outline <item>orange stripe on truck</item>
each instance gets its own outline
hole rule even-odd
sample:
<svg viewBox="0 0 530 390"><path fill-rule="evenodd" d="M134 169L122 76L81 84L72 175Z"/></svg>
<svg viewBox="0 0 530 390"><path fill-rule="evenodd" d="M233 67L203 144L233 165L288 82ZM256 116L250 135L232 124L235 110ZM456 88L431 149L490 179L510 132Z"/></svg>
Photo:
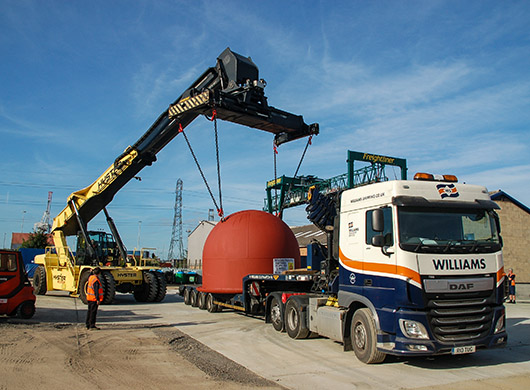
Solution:
<svg viewBox="0 0 530 390"><path fill-rule="evenodd" d="M371 272L386 273L386 274L403 276L412 280L416 282L421 285L421 279L419 273L410 269L406 267L387 264L383 264L370 262L363 262L350 259L346 257L339 247L339 256L344 265L355 269L362 270L367 272Z"/></svg>
<svg viewBox="0 0 530 390"><path fill-rule="evenodd" d="M504 279L505 275L506 275L504 271L504 267L501 267L497 272L497 283L499 283Z"/></svg>

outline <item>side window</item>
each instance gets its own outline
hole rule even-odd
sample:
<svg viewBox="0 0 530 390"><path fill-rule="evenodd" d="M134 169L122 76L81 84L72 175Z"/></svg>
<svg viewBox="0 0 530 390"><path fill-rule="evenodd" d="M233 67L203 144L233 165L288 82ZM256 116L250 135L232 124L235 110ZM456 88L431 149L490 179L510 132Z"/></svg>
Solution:
<svg viewBox="0 0 530 390"><path fill-rule="evenodd" d="M383 207L384 223L384 230L382 234L384 238L384 246L392 246L394 242L393 237L392 211L390 207ZM376 236L382 233L373 230L372 225L372 218L373 210L366 211L366 244L372 245L372 237Z"/></svg>
<svg viewBox="0 0 530 390"><path fill-rule="evenodd" d="M8 272L16 271L17 269L16 256L13 254L2 253L0 259L0 271L10 271Z"/></svg>

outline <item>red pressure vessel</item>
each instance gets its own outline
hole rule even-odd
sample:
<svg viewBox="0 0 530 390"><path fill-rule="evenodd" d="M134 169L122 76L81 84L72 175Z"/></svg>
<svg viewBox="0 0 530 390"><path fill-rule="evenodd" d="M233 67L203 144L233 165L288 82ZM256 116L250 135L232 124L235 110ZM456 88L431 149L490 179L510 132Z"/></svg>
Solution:
<svg viewBox="0 0 530 390"><path fill-rule="evenodd" d="M291 258L295 260L295 268L300 268L300 253L297 241L292 231L281 219L263 211L251 210L246 210L232 214L213 228L206 241L203 251L203 264L202 287L197 289L204 292L224 294L237 294L242 293L242 280L244 276L254 273L273 274L273 258Z"/></svg>

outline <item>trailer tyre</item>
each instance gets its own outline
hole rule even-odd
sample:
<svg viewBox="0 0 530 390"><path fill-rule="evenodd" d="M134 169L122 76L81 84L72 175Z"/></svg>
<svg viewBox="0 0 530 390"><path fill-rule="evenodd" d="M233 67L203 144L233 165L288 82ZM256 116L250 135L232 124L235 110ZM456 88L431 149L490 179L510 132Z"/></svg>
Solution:
<svg viewBox="0 0 530 390"><path fill-rule="evenodd" d="M33 279L33 286L35 294L40 295L45 295L47 291L46 276L46 274L44 266L40 265L36 268Z"/></svg>
<svg viewBox="0 0 530 390"><path fill-rule="evenodd" d="M206 310L211 313L217 312L219 311L219 307L218 305L214 303L214 298L212 294L210 293L209 292L206 296L205 300Z"/></svg>
<svg viewBox="0 0 530 390"><path fill-rule="evenodd" d="M116 292L116 287L115 280L112 274L107 271L103 271L101 279L102 287L104 291L104 295L103 304L111 304L114 300Z"/></svg>
<svg viewBox="0 0 530 390"><path fill-rule="evenodd" d="M185 288L183 292L184 304L189 305L191 304L190 299L190 290L191 289Z"/></svg>
<svg viewBox="0 0 530 390"><path fill-rule="evenodd" d="M294 339L301 339L309 337L310 332L303 320L302 311L302 307L300 303L295 299L290 298L287 302L284 316L285 328L289 336Z"/></svg>
<svg viewBox="0 0 530 390"><path fill-rule="evenodd" d="M80 278L79 283L78 291L79 297L84 304L88 303L86 294L89 276L90 276L90 273L91 272L87 271L82 273Z"/></svg>
<svg viewBox="0 0 530 390"><path fill-rule="evenodd" d="M35 303L32 301L26 301L24 302L18 306L16 314L18 318L24 319L28 319L32 318L35 312Z"/></svg>
<svg viewBox="0 0 530 390"><path fill-rule="evenodd" d="M203 292L198 292L197 297L197 307L202 310L205 310L206 308L206 294Z"/></svg>
<svg viewBox="0 0 530 390"><path fill-rule="evenodd" d="M283 305L278 297L274 296L271 300L269 308L269 312L270 320L274 329L279 332L284 331L284 318Z"/></svg>
<svg viewBox="0 0 530 390"><path fill-rule="evenodd" d="M193 307L197 307L197 291L195 290L191 290L190 293L190 305Z"/></svg>
<svg viewBox="0 0 530 390"><path fill-rule="evenodd" d="M360 361L367 364L381 363L387 355L377 350L376 346L377 338L375 322L370 309L366 308L361 308L356 311L353 316L351 330L352 344L355 354Z"/></svg>

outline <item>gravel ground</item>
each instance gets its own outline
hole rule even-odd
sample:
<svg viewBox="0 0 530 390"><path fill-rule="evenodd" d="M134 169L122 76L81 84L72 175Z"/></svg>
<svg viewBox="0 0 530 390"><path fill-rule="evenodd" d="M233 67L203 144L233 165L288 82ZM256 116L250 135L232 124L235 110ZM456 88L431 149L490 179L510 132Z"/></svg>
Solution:
<svg viewBox="0 0 530 390"><path fill-rule="evenodd" d="M137 326L110 325L101 330L88 331L80 324L28 324L0 317L0 330L2 337L0 344L1 390L28 388L38 388L43 390L70 389L166 389L184 386L188 389L209 389L220 386L224 389L278 389L282 387L257 375L177 330L163 325Z"/></svg>

